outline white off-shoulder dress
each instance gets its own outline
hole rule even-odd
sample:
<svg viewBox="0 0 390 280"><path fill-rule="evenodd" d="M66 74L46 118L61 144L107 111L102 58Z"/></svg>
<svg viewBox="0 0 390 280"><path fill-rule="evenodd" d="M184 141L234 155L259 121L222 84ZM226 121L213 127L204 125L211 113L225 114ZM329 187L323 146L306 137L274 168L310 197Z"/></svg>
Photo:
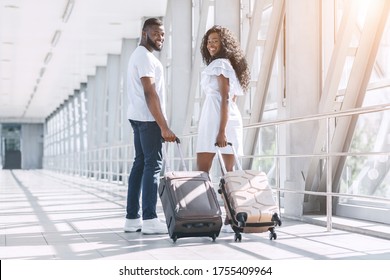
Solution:
<svg viewBox="0 0 390 280"><path fill-rule="evenodd" d="M220 94L218 85L217 76L222 75L229 79L229 96L228 119L226 130L227 141L233 143L238 155L243 155L243 127L241 114L235 102L233 102L233 97L243 95L243 92L231 63L228 59L216 59L207 66L202 73L201 80L201 86L204 97L204 101L198 125L198 132L196 153L204 152L215 153L216 149L215 145L220 123L221 94ZM230 147L225 147L221 149L221 154L232 154L232 151Z"/></svg>

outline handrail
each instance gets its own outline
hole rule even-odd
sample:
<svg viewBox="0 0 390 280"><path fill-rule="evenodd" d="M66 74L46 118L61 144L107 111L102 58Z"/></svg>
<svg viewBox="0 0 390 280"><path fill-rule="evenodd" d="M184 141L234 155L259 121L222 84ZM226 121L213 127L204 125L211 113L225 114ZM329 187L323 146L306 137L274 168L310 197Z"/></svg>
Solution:
<svg viewBox="0 0 390 280"><path fill-rule="evenodd" d="M283 124L287 124L303 122L318 120L329 118L335 118L355 115L359 114L363 114L383 111L390 110L390 102L389 104L377 105L358 108L341 111L333 112L329 112L310 115L285 119L280 119L280 120L260 122L251 124L244 125L244 129L259 128L263 127L274 126ZM181 138L186 137L192 137L198 134L194 132L180 136Z"/></svg>
<svg viewBox="0 0 390 280"><path fill-rule="evenodd" d="M390 156L390 151L386 152L331 152L330 145L330 138L329 129L330 127L329 120L337 118L354 116L355 115L372 113L390 110L390 104L382 104L380 105L369 106L361 108L357 108L335 112L328 112L286 119L261 122L245 125L244 129L262 128L272 126L278 127L278 126L288 124L322 120L326 120L327 135L326 140L326 151L318 154L296 154L284 155L280 154L264 155L247 155L240 158L276 158L278 163L279 158L317 157L326 158L327 179L326 192L320 192L289 190L284 188L280 188L280 174L276 175L277 187L272 189L277 192L278 200L280 199L280 192L289 192L303 194L308 194L321 196L325 196L327 208L326 212L327 218L327 229L330 231L332 227L332 197L346 197L365 198L382 201L390 202L390 199L371 196L366 196L336 193L332 192L331 163L332 158L338 156L368 156L372 155L377 156L383 155ZM181 136L182 138L187 137L192 137L196 136L196 133L193 133Z"/></svg>
<svg viewBox="0 0 390 280"><path fill-rule="evenodd" d="M322 113L311 115L280 120L257 123L244 126L244 128L253 128L258 127L273 126L281 124L285 124L303 122L325 119L330 118L336 118L369 113L378 112L383 111L390 110L390 104L386 104L380 105L369 106L361 108L351 109L342 111Z"/></svg>
<svg viewBox="0 0 390 280"><path fill-rule="evenodd" d="M48 156L45 156L46 168L61 172L102 180L116 182L120 184L126 184L129 168L133 159L129 154L133 150L133 146L129 142L124 144L108 145L102 147L98 147L77 153ZM310 121L327 120L327 127L329 130L329 120L333 118L337 118L378 112L390 110L390 104L377 105L335 112L328 112L298 117L271 121L261 122L245 125L243 129L250 129L274 126L276 127L287 124L306 122ZM332 210L331 199L334 197L347 197L367 199L389 203L390 199L379 197L340 193L336 193L332 192L331 180L327 179L326 191L307 191L293 190L286 188L280 188L280 173L275 176L277 184L273 189L277 194L279 200L280 198L280 193L286 193L305 194L323 196L327 197L327 224L328 230L331 230L331 214ZM326 161L328 169L332 157L341 156L390 156L390 151L370 152L372 151L354 152L331 152L330 146L327 145L327 150L321 153L299 154L283 154L277 153L266 155L246 155L241 157L242 159L253 158L275 158L278 165L280 159L308 157L317 157L330 159ZM197 136L197 132L191 133L179 136L182 140L187 138L191 139ZM184 160L193 160L196 155L189 154L184 156ZM170 156L171 160L175 161L179 157Z"/></svg>

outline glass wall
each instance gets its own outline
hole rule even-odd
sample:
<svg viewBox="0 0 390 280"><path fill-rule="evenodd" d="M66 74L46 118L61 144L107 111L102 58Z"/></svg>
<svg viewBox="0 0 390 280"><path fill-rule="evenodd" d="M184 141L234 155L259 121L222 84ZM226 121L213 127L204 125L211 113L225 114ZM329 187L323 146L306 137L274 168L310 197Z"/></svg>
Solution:
<svg viewBox="0 0 390 280"><path fill-rule="evenodd" d="M131 165L133 149L125 134L131 132L123 113L126 109L124 102L123 80L117 79L113 69L105 66L98 69L95 76L89 77L87 82L47 118L45 126L44 147L44 168L104 180L111 180L126 184L127 173ZM288 30L284 13L277 19L284 24L278 34L278 39L273 48L272 65L266 69L262 69L266 43L270 38L269 30L272 23L274 6L267 3L262 12L262 20L258 30L255 50L251 70L252 78L251 89L241 109L245 125L254 125L258 120L260 127L254 141L253 152L244 155L252 160L251 168L263 170L267 173L271 184L274 188L287 189L286 182L290 179L287 172L294 167L291 159L298 156L289 154L289 147L303 145L300 141L289 143L288 131L294 131L298 136L302 127L295 124L288 124L289 115L286 109L286 94L290 89L286 88L286 68L286 38ZM353 215L344 205L364 206L377 204L382 210L388 207L386 202L376 198L389 198L390 187L389 176L389 128L390 111L386 110L349 117L351 124L345 137L338 145L343 144L342 148L332 155L338 164L333 171L333 186L332 191L336 194L347 194L334 199L338 203L337 214L347 216ZM340 80L337 86L332 112L336 113L350 108L343 107L351 96L357 99L353 108L369 108L390 103L389 95L390 66L387 62L390 58L390 38L389 23L387 21L385 31L381 38L372 71L367 84L367 91L357 92L351 90L351 85L365 79L354 79L357 56L348 54L341 69ZM337 34L343 23L342 18L349 6L349 1L319 1L321 17L319 43L320 71L320 90L322 97L327 77L335 50ZM250 20L253 16L256 1L241 1L240 11L241 21L240 38L243 45L247 50L251 25ZM198 25L205 17L208 25L214 23L215 7L210 7L207 15L202 15L201 1L192 6L192 42L188 42L194 49L197 44ZM321 186L322 179L326 178L326 156L321 155L325 146L318 151L314 149L302 156L307 162L314 157L321 163L315 171L318 178L307 190L325 191ZM357 34L353 35L348 48L353 55L361 45L364 23L367 18L363 5L358 12L361 16L356 23ZM193 111L190 126L186 131L196 131L202 99L199 87L195 94ZM257 82L261 73L269 76L266 92L256 95ZM313 120L315 130L301 136L316 138L323 119ZM255 107L263 101L263 109L257 120L250 123ZM167 72L167 86L171 88L173 82L171 73L173 66L168 59ZM301 179L298 184L305 184L308 174L304 165L301 173L293 175ZM332 119L331 131L336 132L337 125L342 123L344 116ZM119 95L114 95L109 89L109 83L117 83ZM186 157L191 160L195 158L194 150L189 149ZM170 47L174 39L167 35L165 46ZM306 113L306 108L301 108L303 116L313 117L311 113ZM216 177L218 178L218 164L214 164ZM262 126L261 124L273 122L278 124ZM166 50L169 58L173 55L170 50ZM319 104L315 111L322 113ZM332 135L332 139L336 139L341 135ZM190 56L194 58L195 48ZM191 139L197 139L194 132ZM262 94L266 97L261 101ZM250 130L246 127L245 134ZM366 67L360 67L361 72ZM192 70L189 64L188 71ZM177 105L173 103L168 107Z"/></svg>

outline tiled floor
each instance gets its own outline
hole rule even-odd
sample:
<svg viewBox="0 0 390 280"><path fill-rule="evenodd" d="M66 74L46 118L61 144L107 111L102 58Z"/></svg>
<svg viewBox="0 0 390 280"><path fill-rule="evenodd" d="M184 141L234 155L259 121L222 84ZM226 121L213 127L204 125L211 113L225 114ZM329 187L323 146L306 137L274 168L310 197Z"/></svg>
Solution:
<svg viewBox="0 0 390 280"><path fill-rule="evenodd" d="M127 260L131 259L142 260L226 260L238 259L285 260L302 260L375 259L390 260L390 238L379 238L338 229L328 232L325 227L291 220L283 219L283 225L277 228L278 240L268 240L268 233L260 234L244 234L242 242L234 242L232 234L221 233L215 243L209 238L183 238L174 243L169 239L168 235L143 235L139 233L123 233L123 229L126 187L67 176L43 170L26 171L18 170L0 170L0 259L47 260L51 259L74 260L86 259L91 260ZM389 227L381 225L385 235L390 233ZM163 219L161 205L159 205L159 216Z"/></svg>

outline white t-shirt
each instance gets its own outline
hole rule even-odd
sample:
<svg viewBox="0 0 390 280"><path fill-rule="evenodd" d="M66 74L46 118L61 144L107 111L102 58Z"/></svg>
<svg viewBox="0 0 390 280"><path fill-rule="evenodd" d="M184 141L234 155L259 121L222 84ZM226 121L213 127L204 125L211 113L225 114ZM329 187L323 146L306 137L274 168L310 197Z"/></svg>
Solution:
<svg viewBox="0 0 390 280"><path fill-rule="evenodd" d="M128 63L127 82L128 107L127 110L127 118L132 120L143 121L156 121L150 112L145 99L144 90L141 81L141 77L149 77L154 78L155 84L155 88L160 100L161 108L165 118L166 118L165 99L165 84L164 80L163 67L160 61L149 51L143 46L138 46L132 54Z"/></svg>

